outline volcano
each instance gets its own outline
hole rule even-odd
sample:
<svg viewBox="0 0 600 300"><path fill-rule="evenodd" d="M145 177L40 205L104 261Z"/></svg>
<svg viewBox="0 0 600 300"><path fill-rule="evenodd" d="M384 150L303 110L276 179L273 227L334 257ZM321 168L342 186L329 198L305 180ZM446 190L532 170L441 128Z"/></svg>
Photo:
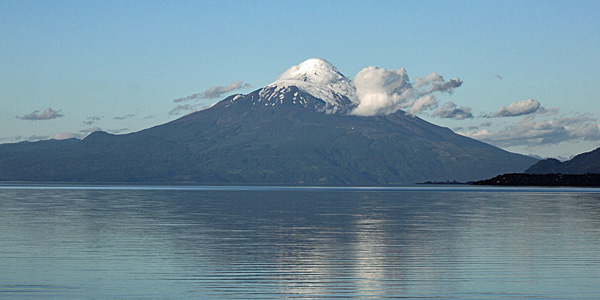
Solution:
<svg viewBox="0 0 600 300"><path fill-rule="evenodd" d="M195 112L165 124L129 134L115 135L104 132L94 132L82 140L51 140L0 145L0 180L11 181L106 182L138 182L216 184L293 184L316 185L397 185L428 181L466 181L488 178L502 173L521 172L536 162L534 158L508 152L485 143L454 133L450 129L437 126L401 110L383 116L361 116L351 114L360 103L353 83L327 61L320 59L310 59L287 70L270 85L247 94L232 95L201 111Z"/></svg>

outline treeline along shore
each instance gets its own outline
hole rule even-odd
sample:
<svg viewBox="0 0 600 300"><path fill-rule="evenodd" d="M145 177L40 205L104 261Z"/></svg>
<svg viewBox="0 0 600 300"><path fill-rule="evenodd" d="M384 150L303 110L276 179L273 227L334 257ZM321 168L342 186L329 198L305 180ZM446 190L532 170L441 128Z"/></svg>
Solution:
<svg viewBox="0 0 600 300"><path fill-rule="evenodd" d="M514 173L504 174L488 179L474 182L473 185L488 185L511 186L575 186L600 187L600 174L595 173L579 174L536 174Z"/></svg>

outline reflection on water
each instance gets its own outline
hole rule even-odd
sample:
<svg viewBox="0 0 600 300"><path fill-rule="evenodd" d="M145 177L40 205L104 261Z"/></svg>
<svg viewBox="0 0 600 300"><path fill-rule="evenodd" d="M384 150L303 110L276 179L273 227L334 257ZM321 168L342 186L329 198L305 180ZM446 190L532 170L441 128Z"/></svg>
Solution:
<svg viewBox="0 0 600 300"><path fill-rule="evenodd" d="M600 194L546 191L515 192L411 190L388 191L292 190L254 190L66 189L0 189L0 298L21 299L33 298L78 299L119 298L186 299L193 298L286 299L436 297L445 298L500 298L511 297L568 298L599 298L600 292Z"/></svg>

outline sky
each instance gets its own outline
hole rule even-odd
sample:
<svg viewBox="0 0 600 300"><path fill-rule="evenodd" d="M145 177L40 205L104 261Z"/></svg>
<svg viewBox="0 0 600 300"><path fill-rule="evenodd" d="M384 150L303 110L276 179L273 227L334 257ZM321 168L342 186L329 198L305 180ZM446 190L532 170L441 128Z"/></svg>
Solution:
<svg viewBox="0 0 600 300"><path fill-rule="evenodd" d="M462 84L422 100L415 114L428 121L513 152L565 159L600 146L600 1L183 1L0 1L0 143L81 137L98 130L119 134L137 131L170 121L236 93L248 93L269 84L290 67L312 57L324 58L350 79L372 68L387 74L404 71L411 88L435 74L445 83L457 78Z"/></svg>

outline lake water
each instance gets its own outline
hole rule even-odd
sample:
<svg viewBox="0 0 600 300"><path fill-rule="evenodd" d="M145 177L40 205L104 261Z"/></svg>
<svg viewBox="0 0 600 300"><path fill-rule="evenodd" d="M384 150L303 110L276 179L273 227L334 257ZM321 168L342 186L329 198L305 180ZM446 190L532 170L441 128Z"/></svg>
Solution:
<svg viewBox="0 0 600 300"><path fill-rule="evenodd" d="M397 189L248 187L70 186L32 186L0 185L0 299L233 299L422 298L540 298L581 299L600 298L600 189L518 189L459 187L418 187Z"/></svg>

